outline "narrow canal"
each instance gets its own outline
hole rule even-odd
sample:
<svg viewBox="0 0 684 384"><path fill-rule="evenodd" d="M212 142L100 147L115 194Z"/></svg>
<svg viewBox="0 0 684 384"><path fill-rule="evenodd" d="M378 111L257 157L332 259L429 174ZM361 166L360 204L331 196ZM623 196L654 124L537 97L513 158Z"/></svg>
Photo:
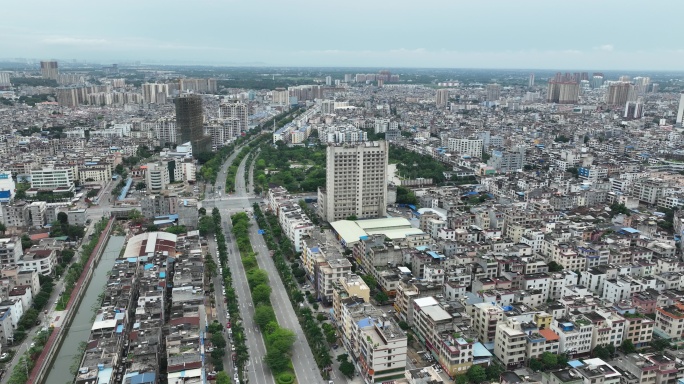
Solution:
<svg viewBox="0 0 684 384"><path fill-rule="evenodd" d="M72 372L71 367L77 365L76 360L80 361L82 357L82 352L79 347L81 343L88 340L95 310L99 307L99 296L104 290L107 279L107 274L112 268L125 242L125 236L110 236L107 244L99 263L96 267L89 285L79 306L68 333L47 376L46 383L62 384L73 383L75 376Z"/></svg>

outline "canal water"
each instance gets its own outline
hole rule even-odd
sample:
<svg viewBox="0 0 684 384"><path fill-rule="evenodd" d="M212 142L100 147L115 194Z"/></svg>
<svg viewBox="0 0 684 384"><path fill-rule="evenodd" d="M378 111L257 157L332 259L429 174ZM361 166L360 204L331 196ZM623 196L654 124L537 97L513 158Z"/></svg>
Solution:
<svg viewBox="0 0 684 384"><path fill-rule="evenodd" d="M77 311L67 335L48 374L46 382L52 384L72 384L76 375L71 373L71 367L76 365L76 360L80 361L82 357L82 352L79 348L82 342L87 342L97 305L99 309L99 296L104 290L107 279L107 273L110 272L125 242L125 236L110 236L109 240L99 263L94 270L92 278Z"/></svg>

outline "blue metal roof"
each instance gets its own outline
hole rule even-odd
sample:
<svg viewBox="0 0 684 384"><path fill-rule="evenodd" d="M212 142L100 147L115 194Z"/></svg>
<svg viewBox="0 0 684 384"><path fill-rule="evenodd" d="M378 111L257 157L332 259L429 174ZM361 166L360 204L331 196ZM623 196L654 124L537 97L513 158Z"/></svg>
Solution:
<svg viewBox="0 0 684 384"><path fill-rule="evenodd" d="M473 356L476 357L490 357L493 355L489 351L484 345L479 342L477 342L473 344Z"/></svg>
<svg viewBox="0 0 684 384"><path fill-rule="evenodd" d="M141 374L137 374L134 376L130 376L130 384L138 384L151 383L155 382L155 373L153 372L148 372Z"/></svg>
<svg viewBox="0 0 684 384"><path fill-rule="evenodd" d="M372 318L368 317L369 318L364 318L358 321L357 323L361 328L370 326L374 324Z"/></svg>
<svg viewBox="0 0 684 384"><path fill-rule="evenodd" d="M122 189L120 194L117 199L118 201L123 200L126 196L131 186L133 181L132 178L129 177L126 182L125 186Z"/></svg>

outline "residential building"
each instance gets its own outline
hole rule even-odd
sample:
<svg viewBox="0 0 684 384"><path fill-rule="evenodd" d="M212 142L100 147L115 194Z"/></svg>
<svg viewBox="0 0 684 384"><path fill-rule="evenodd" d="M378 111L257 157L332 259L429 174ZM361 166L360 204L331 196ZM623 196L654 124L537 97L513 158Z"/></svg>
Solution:
<svg viewBox="0 0 684 384"><path fill-rule="evenodd" d="M355 217L359 219L384 217L386 213L387 197L387 172L388 156L387 145L385 141L378 141L353 144L335 144L329 143L327 147L326 170L326 189L319 189L319 214L325 220L330 222Z"/></svg>
<svg viewBox="0 0 684 384"><path fill-rule="evenodd" d="M40 64L41 74L43 79L48 79L57 80L59 73L58 62L54 60L48 61L41 61Z"/></svg>
<svg viewBox="0 0 684 384"><path fill-rule="evenodd" d="M676 339L680 339L684 337L684 303L680 302L676 302L666 307L658 307L656 310L656 314L655 327L661 332L671 338Z"/></svg>
<svg viewBox="0 0 684 384"><path fill-rule="evenodd" d="M72 169L65 169L44 168L40 169L31 170L31 188L41 191L56 191L69 192L73 191L74 185L73 183L74 179L74 175Z"/></svg>
<svg viewBox="0 0 684 384"><path fill-rule="evenodd" d="M481 343L489 343L495 340L497 330L497 326L503 319L504 310L500 307L486 302L473 305L473 309L472 326L474 331L477 335Z"/></svg>
<svg viewBox="0 0 684 384"><path fill-rule="evenodd" d="M526 363L527 337L528 335L523 331L522 324L514 318L510 318L503 322L498 323L496 327L496 332L494 353L505 365L507 369L514 369L522 366ZM541 335L537 338L543 339ZM531 335L529 336L535 338L536 336Z"/></svg>
<svg viewBox="0 0 684 384"><path fill-rule="evenodd" d="M487 161L487 165L495 169L497 173L507 173L516 171L523 168L525 163L525 152L523 148L520 148L511 150L501 149L492 151L491 158Z"/></svg>
<svg viewBox="0 0 684 384"><path fill-rule="evenodd" d="M483 143L482 138L472 137L466 138L449 138L448 142L449 150L452 152L456 152L462 155L470 156L480 158L482 157Z"/></svg>
<svg viewBox="0 0 684 384"><path fill-rule="evenodd" d="M15 236L16 237L0 238L0 268L3 270L12 268L17 266L23 255L23 252L20 238Z"/></svg>

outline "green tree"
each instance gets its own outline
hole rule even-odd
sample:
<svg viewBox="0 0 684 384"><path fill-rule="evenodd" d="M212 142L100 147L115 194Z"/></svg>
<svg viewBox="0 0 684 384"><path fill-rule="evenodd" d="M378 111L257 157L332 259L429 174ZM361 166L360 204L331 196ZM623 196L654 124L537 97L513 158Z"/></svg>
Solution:
<svg viewBox="0 0 684 384"><path fill-rule="evenodd" d="M541 356L541 361L544 365L547 368L551 368L555 367L558 363L557 355L553 354L549 352L543 352Z"/></svg>
<svg viewBox="0 0 684 384"><path fill-rule="evenodd" d="M543 370L544 369L544 365L543 364L539 359L534 358L530 359L530 360L528 365L531 370L535 372L538 372Z"/></svg>
<svg viewBox="0 0 684 384"><path fill-rule="evenodd" d="M223 329L223 325L219 322L217 321L215 321L208 325L208 329L207 329L209 333L213 334L217 333L221 333Z"/></svg>
<svg viewBox="0 0 684 384"><path fill-rule="evenodd" d="M141 223L144 219L144 217L139 210L135 209L134 209L130 211L129 216L129 220L138 224Z"/></svg>
<svg viewBox="0 0 684 384"><path fill-rule="evenodd" d="M0 223L0 232L3 236L4 235L7 229L4 223Z"/></svg>
<svg viewBox="0 0 684 384"><path fill-rule="evenodd" d="M498 382L501 374L504 370L503 369L499 364L493 363L492 363L485 369L487 377L487 379L491 382Z"/></svg>
<svg viewBox="0 0 684 384"><path fill-rule="evenodd" d="M136 183L135 188L138 192L139 191L146 189L146 183L144 181L140 181Z"/></svg>
<svg viewBox="0 0 684 384"><path fill-rule="evenodd" d="M626 354L635 353L636 351L636 349L632 341L627 339L622 342L621 347L622 351Z"/></svg>
<svg viewBox="0 0 684 384"><path fill-rule="evenodd" d="M254 319L255 323L263 330L269 323L276 320L275 314L273 308L268 305L258 305L255 310Z"/></svg>
<svg viewBox="0 0 684 384"><path fill-rule="evenodd" d="M378 292L374 297L374 298L379 304L384 305L389 299L388 295L382 291L378 291Z"/></svg>
<svg viewBox="0 0 684 384"><path fill-rule="evenodd" d="M216 376L215 383L216 384L231 384L231 379L228 374L224 371L219 371Z"/></svg>
<svg viewBox="0 0 684 384"><path fill-rule="evenodd" d="M270 304L270 298L271 290L270 286L264 284L260 284L255 287L252 291L252 298L255 305L264 304Z"/></svg>
<svg viewBox="0 0 684 384"><path fill-rule="evenodd" d="M350 362L345 360L341 363L339 368L340 372L346 376L350 379L354 376L355 369L354 365Z"/></svg>
<svg viewBox="0 0 684 384"><path fill-rule="evenodd" d="M225 348L227 344L225 339L221 333L213 333L211 337L211 341L213 346L216 348Z"/></svg>
<svg viewBox="0 0 684 384"><path fill-rule="evenodd" d="M341 362L348 361L348 354L344 353L346 354L342 354L338 356L337 356L336 360L341 363Z"/></svg>
<svg viewBox="0 0 684 384"><path fill-rule="evenodd" d="M247 272L247 278L250 288L253 288L260 285L268 285L269 280L268 275L266 271L262 269L254 269Z"/></svg>
<svg viewBox="0 0 684 384"><path fill-rule="evenodd" d="M68 217L67 213L63 212L59 212L57 215L57 220L61 226L66 226L68 225Z"/></svg>
<svg viewBox="0 0 684 384"><path fill-rule="evenodd" d="M548 263L549 272L559 272L563 270L564 269L563 266L554 261L552 261Z"/></svg>
<svg viewBox="0 0 684 384"><path fill-rule="evenodd" d="M73 250L69 249L65 249L61 251L61 260L62 264L66 264L70 263L73 258L75 254L75 252Z"/></svg>
<svg viewBox="0 0 684 384"><path fill-rule="evenodd" d="M198 224L198 229L199 231L201 236L206 236L215 232L215 224L213 218L209 216L200 216Z"/></svg>
<svg viewBox="0 0 684 384"><path fill-rule="evenodd" d="M293 345L296 340L296 336L294 332L288 329L279 327L278 328L269 334L268 334L266 338L269 345L284 354L289 353Z"/></svg>
<svg viewBox="0 0 684 384"><path fill-rule="evenodd" d="M661 352L666 348L670 347L670 342L666 339L655 339L651 341L650 345L656 350L660 352Z"/></svg>
<svg viewBox="0 0 684 384"><path fill-rule="evenodd" d="M28 235L29 234L23 234L21 238L22 249L25 251L30 248L32 247L33 243Z"/></svg>
<svg viewBox="0 0 684 384"><path fill-rule="evenodd" d="M456 384L468 384L469 382L467 375L463 374L459 375L457 375L455 381Z"/></svg>
<svg viewBox="0 0 684 384"><path fill-rule="evenodd" d="M598 345L592 350L592 356L595 357L605 360L609 359L610 358L610 354L607 349L604 346Z"/></svg>
<svg viewBox="0 0 684 384"><path fill-rule="evenodd" d="M369 274L367 274L362 276L362 279L371 290L375 290L377 286L377 281L375 277Z"/></svg>
<svg viewBox="0 0 684 384"><path fill-rule="evenodd" d="M606 347L606 349L611 357L611 358L615 356L616 350L615 346L612 344L608 344Z"/></svg>
<svg viewBox="0 0 684 384"><path fill-rule="evenodd" d="M267 352L265 358L267 364L272 371L277 374L286 370L289 365L290 361L289 356L281 353L280 351L273 347L269 348L267 346Z"/></svg>
<svg viewBox="0 0 684 384"><path fill-rule="evenodd" d="M174 225L176 226L171 226L165 229L166 232L178 235L184 233L188 232L187 231L186 227L183 225Z"/></svg>
<svg viewBox="0 0 684 384"><path fill-rule="evenodd" d="M478 365L472 365L468 370L466 374L470 382L477 383L479 383L487 380L487 375L485 369Z"/></svg>

